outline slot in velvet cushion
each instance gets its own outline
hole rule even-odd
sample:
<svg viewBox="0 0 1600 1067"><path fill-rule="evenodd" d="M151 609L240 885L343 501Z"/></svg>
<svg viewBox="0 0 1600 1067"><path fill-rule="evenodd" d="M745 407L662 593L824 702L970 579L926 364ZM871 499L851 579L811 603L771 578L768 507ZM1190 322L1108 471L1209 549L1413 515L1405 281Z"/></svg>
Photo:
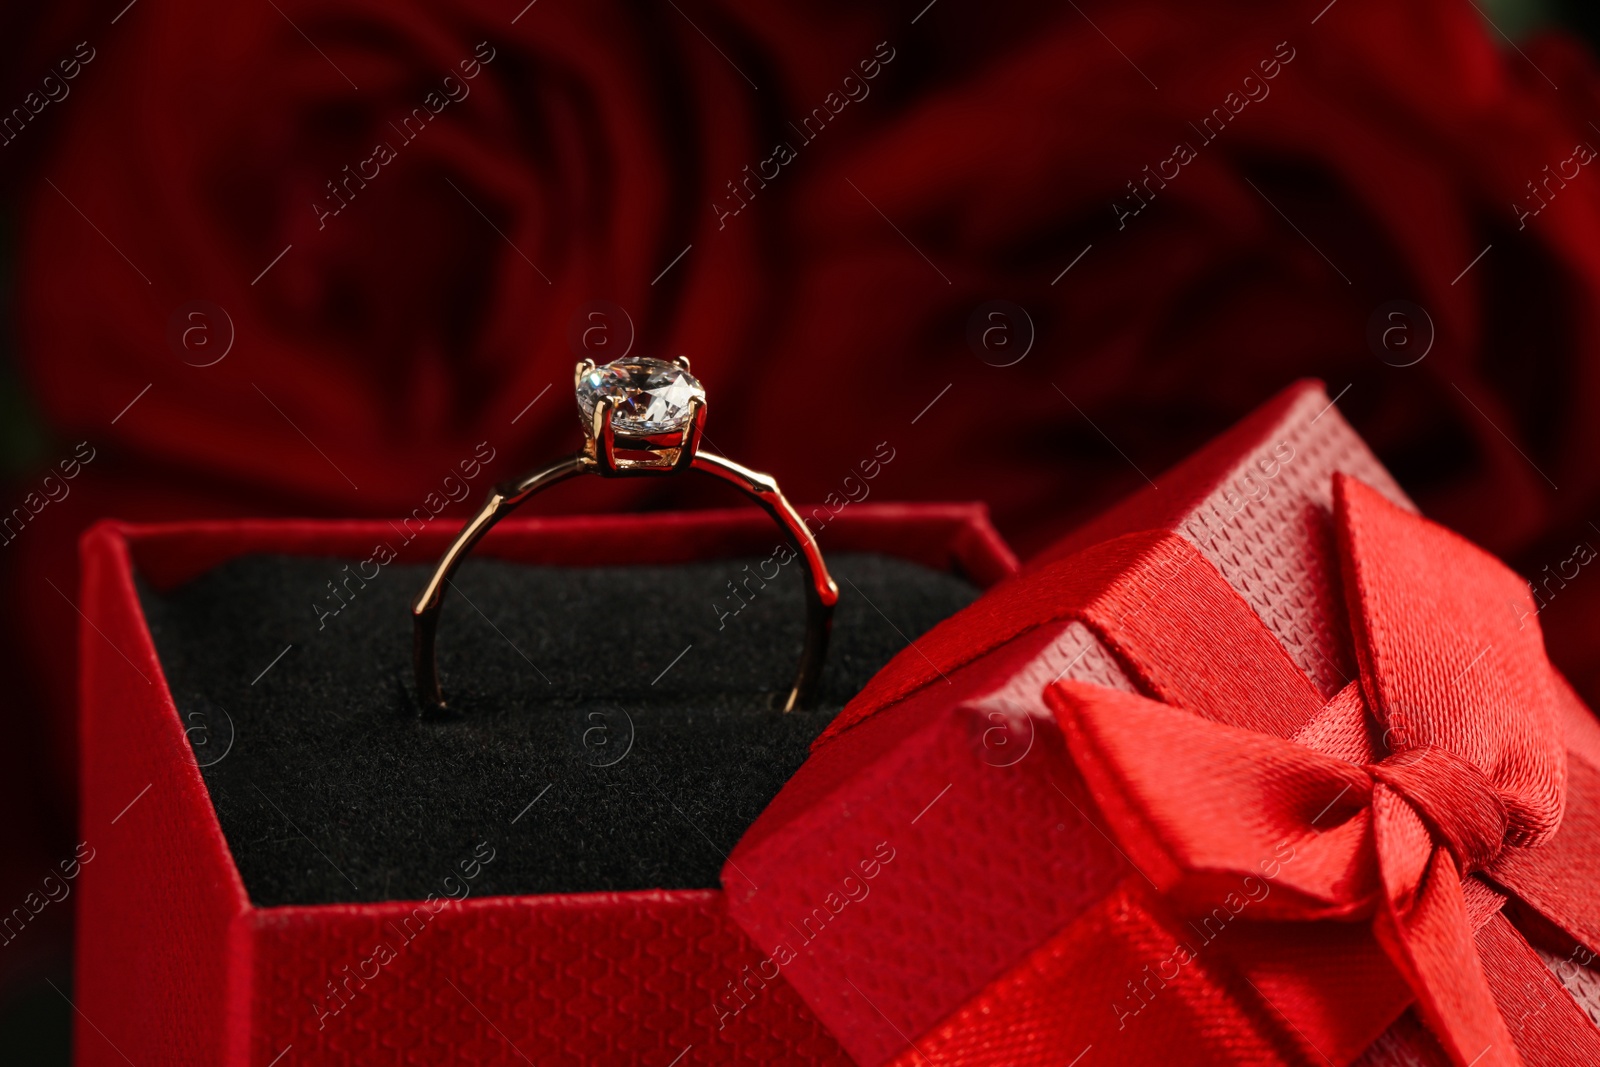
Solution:
<svg viewBox="0 0 1600 1067"><path fill-rule="evenodd" d="M804 759L811 742L850 697L905 644L977 597L978 589L961 578L889 557L861 553L829 560L841 592L818 710L784 715L771 707L791 683L804 628L804 605L794 564L762 588L757 560L583 569L468 561L445 605L439 652L447 697L466 714L459 721L422 721L411 704L409 600L427 577L423 567L390 565L363 587L343 560L262 555L239 557L167 593L140 585L140 597L167 679L248 894L258 906L410 899L468 891L471 896L718 886L725 855Z"/></svg>

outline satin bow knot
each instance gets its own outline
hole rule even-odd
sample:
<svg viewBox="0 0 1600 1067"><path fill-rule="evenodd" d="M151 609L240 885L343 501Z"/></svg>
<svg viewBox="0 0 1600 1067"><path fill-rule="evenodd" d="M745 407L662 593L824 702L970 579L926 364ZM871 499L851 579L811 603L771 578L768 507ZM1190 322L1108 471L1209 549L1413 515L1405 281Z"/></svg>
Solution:
<svg viewBox="0 0 1600 1067"><path fill-rule="evenodd" d="M1341 475L1334 479L1334 515L1340 570L1361 677L1322 706L1292 739L1240 724L1271 716L1228 715L1206 693L1234 683L1206 662L1210 684L1186 692L1145 679L1175 703L1077 682L1058 682L1048 694L1074 764L1126 856L1172 900L1209 907L1220 889L1259 872L1263 858L1290 846L1294 856L1273 878L1273 892L1250 912L1259 921L1368 920L1377 945L1412 992L1426 1024L1457 1067L1514 1067L1522 1062L1474 944L1474 930L1494 916L1501 897L1468 874L1487 871L1503 886L1503 867L1555 836L1567 798L1568 768L1557 677L1547 661L1526 585L1493 557L1441 527L1398 507L1364 484ZM1271 671L1246 666L1244 687L1227 691L1268 713L1285 689L1261 688ZM1207 622L1237 628L1241 643L1259 620L1240 601L1233 619Z"/></svg>
<svg viewBox="0 0 1600 1067"><path fill-rule="evenodd" d="M1365 768L1374 778L1390 787L1406 800L1456 860L1462 874L1485 869L1498 857L1506 842L1508 815L1497 791L1482 771L1471 762L1438 745L1423 744L1392 755Z"/></svg>

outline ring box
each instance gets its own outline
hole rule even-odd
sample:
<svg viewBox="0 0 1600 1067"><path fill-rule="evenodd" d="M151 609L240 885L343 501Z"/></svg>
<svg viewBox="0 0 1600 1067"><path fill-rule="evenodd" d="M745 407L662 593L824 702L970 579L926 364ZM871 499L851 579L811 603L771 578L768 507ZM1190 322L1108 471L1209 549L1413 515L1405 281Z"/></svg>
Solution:
<svg viewBox="0 0 1600 1067"><path fill-rule="evenodd" d="M226 564L258 554L359 560L395 529L382 521L255 521L138 525L108 521L95 526L82 541L82 835L94 851L80 873L76 953L77 1063L270 1066L380 1062L571 1063L846 1063L838 1045L793 992L779 983L731 1029L720 1027L715 992L761 954L730 916L716 887L261 906L253 903L198 761L192 724L181 716L141 601L141 589L169 590ZM759 512L731 510L655 515L506 520L488 535L476 555L516 563L583 568L617 563L672 565L765 552L779 535ZM820 539L827 553L874 553L910 561L984 587L1014 572L1016 563L978 505L885 505L859 503L833 515ZM442 521L424 529L398 553L401 563L432 563L455 533ZM349 998L330 1020L330 1005L341 989ZM240 625L249 625L251 605L239 604Z"/></svg>
<svg viewBox="0 0 1600 1067"><path fill-rule="evenodd" d="M1093 817L1093 801L1074 775L1044 691L1061 678L1137 692L1138 684L1096 631L1077 619L1031 624L1043 602L1035 576L1081 551L1138 531L1170 531L1187 539L1256 613L1291 660L1326 700L1358 676L1338 580L1331 503L1334 472L1357 476L1404 509L1416 509L1315 383L1303 381L1138 493L1028 562L1021 573L974 604L961 645L934 632L883 670L814 746L812 755L742 838L724 875L729 910L764 954L759 978L780 979L796 990L860 1067L954 1063L1157 1063L1182 1044L1188 1063L1359 1062L1365 1066L1447 1062L1399 989L1376 1012L1347 1006L1400 981L1385 963L1362 973L1319 969L1273 924L1240 923L1203 952L1198 968L1260 958L1264 986L1202 1011L1170 987L1195 969L1169 974L1176 944L1209 945L1211 929L1163 928L1144 911L1145 880ZM1557 981L1535 994L1496 989L1513 1027L1562 1017L1579 1026L1590 1022L1560 989L1592 1005L1600 973L1525 942L1498 911L1500 899L1480 883L1468 885L1474 929L1486 957L1515 946L1538 970L1537 950ZM1122 624L1178 632L1206 625L1194 606L1154 581ZM1567 744L1600 767L1600 728L1575 699ZM1091 587L1117 579L1080 554L1070 573ZM1318 995L1273 998L1272 967ZM1212 686L1248 666L1199 655ZM1314 1022L1340 1042L1286 1052ZM737 985L723 994L730 1011L761 1001ZM1268 1005L1283 1002L1309 1014L1297 1020Z"/></svg>

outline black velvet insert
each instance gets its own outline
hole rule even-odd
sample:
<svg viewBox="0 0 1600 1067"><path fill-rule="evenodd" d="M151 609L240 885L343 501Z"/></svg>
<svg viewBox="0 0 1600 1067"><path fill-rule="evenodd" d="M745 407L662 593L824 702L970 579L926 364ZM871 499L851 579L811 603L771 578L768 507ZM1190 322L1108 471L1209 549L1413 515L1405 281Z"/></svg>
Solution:
<svg viewBox="0 0 1600 1067"><path fill-rule="evenodd" d="M841 555L828 561L842 590L818 711L783 714L771 707L791 684L803 633L804 605L795 566L761 588L753 560L587 569L523 566L485 559L465 563L444 608L439 657L447 697L466 714L457 722L419 719L409 676L410 600L427 577L424 567L391 565L361 588L338 559L271 556L240 557L170 592L139 591L165 672L249 895L260 906L579 891L715 887L727 852L805 758L808 745L849 698L902 646L975 598L978 590L959 578L882 555ZM318 613L337 606L326 583L350 590L338 615ZM727 582L746 579L738 613Z"/></svg>

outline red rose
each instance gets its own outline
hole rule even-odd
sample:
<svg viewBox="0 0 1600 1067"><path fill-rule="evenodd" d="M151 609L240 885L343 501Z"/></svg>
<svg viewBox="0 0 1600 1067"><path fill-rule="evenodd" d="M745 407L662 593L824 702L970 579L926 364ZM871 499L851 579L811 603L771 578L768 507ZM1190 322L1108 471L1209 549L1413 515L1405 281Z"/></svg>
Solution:
<svg viewBox="0 0 1600 1067"><path fill-rule="evenodd" d="M1449 0L1403 5L1343 0L1322 14L1235 3L1201 12L1151 2L1071 8L962 83L930 89L859 151L828 159L796 214L796 318L783 324L796 347L835 354L903 451L890 493L982 497L995 506L1001 527L1031 547L1144 483L1297 376L1317 375L1429 512L1502 552L1516 552L1588 515L1600 481L1592 456L1600 387L1592 367L1600 273L1600 168L1568 181L1544 213L1518 228L1527 184L1600 136L1581 116L1593 65L1573 49L1534 52L1559 94L1528 59L1493 42L1470 6ZM1032 351L1013 367L984 366L963 334L973 310L994 298L1026 308L1037 335ZM912 428L908 421L949 382L955 388ZM1394 300L1425 308L1429 323L1413 312L1387 317ZM776 390L785 360L766 365L767 391ZM968 16L953 8L937 13L947 26ZM848 448L816 464L842 466ZM953 50L968 26L949 31Z"/></svg>
<svg viewBox="0 0 1600 1067"><path fill-rule="evenodd" d="M163 478L185 475L333 512L403 512L479 443L532 456L570 445L570 325L586 303L606 299L629 310L642 347L664 343L689 315L710 325L694 332L708 356L760 321L764 277L753 269L765 228L751 225L713 240L706 185L762 154L756 96L728 49L780 91L783 63L751 55L755 35L711 9L694 24L671 8L623 12L618 6L430 6L269 4L225 11L185 4L134 11L97 38L94 80L61 116L66 137L29 199L23 286L24 340L42 402L69 432L97 435ZM790 37L791 59L826 63L832 48L821 35ZM564 384L525 417L515 418L556 381Z"/></svg>

